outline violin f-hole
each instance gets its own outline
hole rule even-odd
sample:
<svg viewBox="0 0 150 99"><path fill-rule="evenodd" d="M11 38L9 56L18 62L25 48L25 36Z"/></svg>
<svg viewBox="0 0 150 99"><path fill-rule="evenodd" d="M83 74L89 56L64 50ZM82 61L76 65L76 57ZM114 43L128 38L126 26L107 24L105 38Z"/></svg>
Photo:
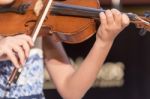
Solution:
<svg viewBox="0 0 150 99"><path fill-rule="evenodd" d="M36 20L31 20L27 21L24 25L26 28L27 35L28 34L30 34L32 29L33 29L36 23Z"/></svg>

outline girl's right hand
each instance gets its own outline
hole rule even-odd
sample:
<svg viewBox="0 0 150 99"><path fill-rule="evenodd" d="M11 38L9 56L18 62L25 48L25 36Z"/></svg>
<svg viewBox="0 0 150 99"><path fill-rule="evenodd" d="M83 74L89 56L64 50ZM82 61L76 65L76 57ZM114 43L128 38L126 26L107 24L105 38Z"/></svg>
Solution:
<svg viewBox="0 0 150 99"><path fill-rule="evenodd" d="M0 48L1 58L3 55L3 58L11 60L12 62L15 66L15 67L20 68L20 66L24 65L26 61L27 56L28 57L30 50L30 48L34 45L32 40L31 37L25 34L20 34L22 35L12 36L6 37L0 40Z"/></svg>
<svg viewBox="0 0 150 99"><path fill-rule="evenodd" d="M12 3L14 0L0 0L0 5L4 5Z"/></svg>

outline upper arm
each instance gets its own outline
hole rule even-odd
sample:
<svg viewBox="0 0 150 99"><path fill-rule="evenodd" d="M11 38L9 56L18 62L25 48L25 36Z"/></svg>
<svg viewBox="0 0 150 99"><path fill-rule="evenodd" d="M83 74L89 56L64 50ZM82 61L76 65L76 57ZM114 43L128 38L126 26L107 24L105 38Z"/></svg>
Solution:
<svg viewBox="0 0 150 99"><path fill-rule="evenodd" d="M75 70L72 65L71 65L66 53L65 52L65 51L61 43L59 42L55 42L51 40L51 39L47 37L48 38L44 38L43 44L45 63L46 68L50 76L59 92L61 94L63 93L66 86L66 82L68 81L66 81L75 71Z"/></svg>
<svg viewBox="0 0 150 99"><path fill-rule="evenodd" d="M43 40L43 45L42 43L43 46L44 58L47 60L55 59L62 62L62 63L66 63L69 64L70 62L68 57L66 53L64 48L63 47L62 43L61 42L57 42L51 39L53 38L50 37L44 37Z"/></svg>
<svg viewBox="0 0 150 99"><path fill-rule="evenodd" d="M46 61L46 68L48 72L51 77L51 78L59 92L62 93L63 91L61 90L65 89L67 80L75 71L75 70L72 65L68 64L65 64L59 61L54 59L55 60L51 59L53 60Z"/></svg>

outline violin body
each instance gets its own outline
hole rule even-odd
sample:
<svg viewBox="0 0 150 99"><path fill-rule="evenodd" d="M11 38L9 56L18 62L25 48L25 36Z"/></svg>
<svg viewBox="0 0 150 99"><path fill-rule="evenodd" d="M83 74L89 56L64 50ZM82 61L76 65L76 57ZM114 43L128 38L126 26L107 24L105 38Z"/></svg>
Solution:
<svg viewBox="0 0 150 99"><path fill-rule="evenodd" d="M15 7L19 7L19 6L24 3L28 4L26 3L31 4L28 7L28 8L25 13L26 14L11 13L13 12L0 13L0 26L1 24L0 31L1 31L0 35L7 36L16 35L21 33L25 33L29 34L31 30L30 31L30 27L34 26L33 25L31 26L27 26L32 23L33 24L34 24L36 23L32 21L37 20L37 15L36 17L33 11L33 8L36 0L17 0L11 7L11 8ZM30 22L31 21L33 22Z"/></svg>
<svg viewBox="0 0 150 99"><path fill-rule="evenodd" d="M86 40L87 39L93 35L96 31L96 24L94 20L94 19L85 18L70 16L57 15L51 14L51 10L53 9L50 9L49 13L43 24L41 31L41 35L49 34L59 41L69 43L79 43ZM1 32L0 35L6 36L15 35L22 33L27 33L25 34L31 35L32 31L35 26L35 25L38 20L38 16L35 15L34 11L34 7L37 0L17 0L17 1L13 3L12 8L15 7L17 7L24 4L28 5L24 14L12 13L13 12L0 13L0 27L1 25L0 32ZM99 2L96 0L67 0L63 1L58 1L66 4L78 5L95 8L99 8L100 6ZM53 7L53 4L52 5Z"/></svg>
<svg viewBox="0 0 150 99"><path fill-rule="evenodd" d="M96 28L96 23L94 19L85 18L70 16L52 15L51 14L45 22L45 24L49 25L47 24L50 24L48 23L55 24L53 28L53 26L48 26L52 28L52 32L53 30L57 35L58 38L67 43L79 43L83 41L84 41L90 37L94 34L95 34L97 29ZM69 0L67 1L63 1L64 4L69 4L74 5L85 6L95 8L99 8L100 6L98 1L94 0Z"/></svg>

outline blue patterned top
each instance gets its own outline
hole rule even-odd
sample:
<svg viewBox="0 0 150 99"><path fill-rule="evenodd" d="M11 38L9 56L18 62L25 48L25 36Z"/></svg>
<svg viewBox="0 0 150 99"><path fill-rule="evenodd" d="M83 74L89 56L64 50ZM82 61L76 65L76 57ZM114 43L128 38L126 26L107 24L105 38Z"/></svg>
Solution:
<svg viewBox="0 0 150 99"><path fill-rule="evenodd" d="M32 49L29 57L24 67L22 72L21 73L17 82L12 84L6 95L5 99L42 99L44 98L43 91L43 86L44 78L43 74L44 74L43 66L43 62L42 51L39 49ZM6 89L6 84L10 75L11 74L14 67L12 63L9 61L4 61L0 62L0 99L4 98L4 93Z"/></svg>

